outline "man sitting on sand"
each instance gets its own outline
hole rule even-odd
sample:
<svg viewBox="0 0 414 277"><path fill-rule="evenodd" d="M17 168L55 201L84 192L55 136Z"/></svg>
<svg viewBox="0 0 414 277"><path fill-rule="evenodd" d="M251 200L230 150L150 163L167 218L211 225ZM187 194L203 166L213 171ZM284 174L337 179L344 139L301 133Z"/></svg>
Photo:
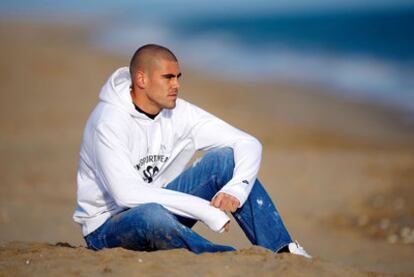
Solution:
<svg viewBox="0 0 414 277"><path fill-rule="evenodd" d="M168 48L152 44L139 48L132 57L129 67L120 68L113 73L100 92L100 100L88 120L84 132L80 155L80 162L77 178L77 206L73 219L81 225L83 234L89 248L96 250L117 247L135 250L146 251L181 248L186 248L195 253L229 251L235 251L233 247L215 244L202 237L191 229L197 221L201 221L216 232L228 231L230 222L226 213L231 213L251 242L276 252L287 252L310 257L297 243L293 242L267 192L256 178L261 160L261 144L253 137L233 127L216 117L178 97L180 70L177 58ZM208 151L201 159L185 170L186 165L197 150Z"/></svg>

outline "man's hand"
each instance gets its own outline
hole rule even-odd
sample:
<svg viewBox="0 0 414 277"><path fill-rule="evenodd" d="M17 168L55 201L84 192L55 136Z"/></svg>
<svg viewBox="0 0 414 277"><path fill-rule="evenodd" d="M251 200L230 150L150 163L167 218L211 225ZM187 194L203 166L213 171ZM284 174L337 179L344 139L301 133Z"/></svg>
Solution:
<svg viewBox="0 0 414 277"><path fill-rule="evenodd" d="M213 198L210 204L210 205L220 209L221 210L225 212L235 212L239 206L240 204L239 200L236 198L228 194L221 192L220 192Z"/></svg>
<svg viewBox="0 0 414 277"><path fill-rule="evenodd" d="M230 221L228 222L224 225L224 230L225 232L229 232L230 228Z"/></svg>

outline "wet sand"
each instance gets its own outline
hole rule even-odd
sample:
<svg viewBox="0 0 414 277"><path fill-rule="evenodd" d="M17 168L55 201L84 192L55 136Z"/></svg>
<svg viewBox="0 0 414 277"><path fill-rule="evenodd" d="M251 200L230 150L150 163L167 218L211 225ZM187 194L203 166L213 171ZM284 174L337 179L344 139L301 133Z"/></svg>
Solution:
<svg viewBox="0 0 414 277"><path fill-rule="evenodd" d="M290 232L316 259L310 260L290 255L277 255L251 245L233 221L231 232L223 235L213 233L200 223L195 229L211 240L236 246L240 251L233 253L195 255L184 250L165 251L146 253L115 249L96 252L85 249L79 228L71 219L75 203L76 185L75 181L80 140L84 124L97 99L99 89L113 70L128 63L128 57L115 56L95 49L85 42L88 31L80 27L0 21L0 72L0 276L55 275L124 275L177 276L197 274L203 276L228 275L341 276L378 276L384 273L414 275L414 202L414 128L406 116L382 107L352 102L322 93L322 89L281 84L222 81L191 70L183 66L181 97L202 107L240 128L258 137L264 148L262 166L259 176L277 205Z"/></svg>

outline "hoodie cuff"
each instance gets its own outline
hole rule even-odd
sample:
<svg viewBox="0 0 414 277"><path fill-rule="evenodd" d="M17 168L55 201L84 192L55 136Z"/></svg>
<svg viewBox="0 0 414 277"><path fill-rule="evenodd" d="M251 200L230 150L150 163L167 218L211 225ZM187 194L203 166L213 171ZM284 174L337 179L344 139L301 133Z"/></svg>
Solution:
<svg viewBox="0 0 414 277"><path fill-rule="evenodd" d="M221 210L214 207L210 207L215 212L209 213L210 215L206 220L205 218L204 223L212 230L216 232L221 233L224 231L224 227L230 220L230 218L222 211Z"/></svg>

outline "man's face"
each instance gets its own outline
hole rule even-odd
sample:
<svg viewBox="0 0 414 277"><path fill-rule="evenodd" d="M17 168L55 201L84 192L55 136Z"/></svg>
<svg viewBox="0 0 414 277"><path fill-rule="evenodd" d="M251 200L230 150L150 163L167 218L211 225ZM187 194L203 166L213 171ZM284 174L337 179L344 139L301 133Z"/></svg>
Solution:
<svg viewBox="0 0 414 277"><path fill-rule="evenodd" d="M181 75L179 66L177 62L163 59L158 61L154 64L152 69L148 74L148 81L146 89L146 94L149 101L154 108L159 108L159 110L166 108L167 109L173 109L176 105L176 101L178 94L178 90L180 86L178 80Z"/></svg>

